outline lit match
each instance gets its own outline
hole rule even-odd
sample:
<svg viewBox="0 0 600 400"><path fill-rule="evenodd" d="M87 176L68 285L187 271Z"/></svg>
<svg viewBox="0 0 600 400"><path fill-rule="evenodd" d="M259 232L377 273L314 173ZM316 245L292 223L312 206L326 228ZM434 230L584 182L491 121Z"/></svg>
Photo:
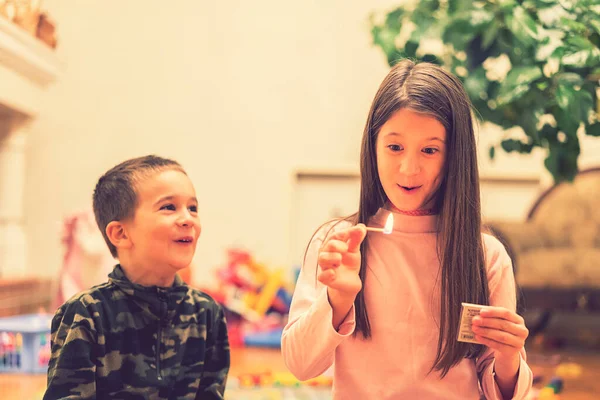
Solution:
<svg viewBox="0 0 600 400"><path fill-rule="evenodd" d="M377 232L385 234L389 234L392 233L393 229L394 221L393 213L390 212L390 213L386 221L384 228L380 228L368 227L365 229L369 232Z"/></svg>

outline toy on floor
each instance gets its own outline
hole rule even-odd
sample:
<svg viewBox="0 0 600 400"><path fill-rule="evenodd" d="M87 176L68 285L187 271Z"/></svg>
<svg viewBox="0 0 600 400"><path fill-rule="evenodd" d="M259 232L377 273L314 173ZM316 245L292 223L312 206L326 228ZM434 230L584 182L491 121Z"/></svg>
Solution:
<svg viewBox="0 0 600 400"><path fill-rule="evenodd" d="M263 388L268 387L299 387L303 386L326 387L331 387L333 382L332 377L320 376L304 381L300 381L292 374L288 372L280 372L276 373L268 372L263 373L243 374L238 376L239 387L259 387Z"/></svg>
<svg viewBox="0 0 600 400"><path fill-rule="evenodd" d="M559 394L564 390L564 379L575 378L579 377L583 371L581 365L574 363L561 363L556 367L555 374L556 374L545 386L540 389L534 389L532 395L527 399L534 400L559 400L560 398ZM544 377L537 375L534 379L534 384L542 382Z"/></svg>
<svg viewBox="0 0 600 400"><path fill-rule="evenodd" d="M53 316L49 314L27 314L0 318L0 373L46 373L50 356L50 324Z"/></svg>
<svg viewBox="0 0 600 400"><path fill-rule="evenodd" d="M582 373L584 369L579 364L571 362L566 363L562 363L557 367L556 371L556 375L565 378L575 378L579 377Z"/></svg>
<svg viewBox="0 0 600 400"><path fill-rule="evenodd" d="M230 337L230 345L234 347L243 345L265 347L280 347L282 330L287 321L287 317L291 303L292 285L285 276L284 268L269 269L264 265L256 262L250 253L244 250L234 248L227 251L227 263L216 271L218 286L216 290L204 290L225 307Z"/></svg>
<svg viewBox="0 0 600 400"><path fill-rule="evenodd" d="M540 400L558 400L561 398L557 395L563 390L563 382L562 378L558 377L553 377L550 382L539 391L537 399Z"/></svg>

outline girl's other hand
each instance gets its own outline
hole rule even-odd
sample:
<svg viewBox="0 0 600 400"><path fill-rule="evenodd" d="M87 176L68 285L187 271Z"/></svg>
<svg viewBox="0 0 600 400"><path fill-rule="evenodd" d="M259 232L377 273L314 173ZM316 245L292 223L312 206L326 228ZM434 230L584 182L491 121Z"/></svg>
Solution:
<svg viewBox="0 0 600 400"><path fill-rule="evenodd" d="M487 307L481 310L480 314L472 319L472 329L475 334L475 338L482 344L494 350L495 354L495 371L497 380L501 387L514 388L515 383L520 364L520 352L523 348L529 332L525 325L523 318L514 312L502 307ZM510 392L510 388L506 391Z"/></svg>

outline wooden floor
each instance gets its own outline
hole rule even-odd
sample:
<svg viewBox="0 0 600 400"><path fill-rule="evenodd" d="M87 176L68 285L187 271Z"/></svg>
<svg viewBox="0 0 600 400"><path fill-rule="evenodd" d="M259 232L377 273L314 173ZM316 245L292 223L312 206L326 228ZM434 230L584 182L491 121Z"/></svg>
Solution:
<svg viewBox="0 0 600 400"><path fill-rule="evenodd" d="M575 363L581 367L581 376L565 379L563 392L560 396L560 400L588 400L598 398L600 391L600 354L589 353L569 353L559 352L548 355L529 352L529 363L535 375L543 377L542 383L546 383L554 376L558 363ZM231 358L232 358L230 376L234 377L244 373L256 373L268 371L281 372L286 370L279 350L274 350L247 348L245 349L232 349ZM0 374L0 391L2 400L37 400L41 398L45 385L45 375L28 375Z"/></svg>

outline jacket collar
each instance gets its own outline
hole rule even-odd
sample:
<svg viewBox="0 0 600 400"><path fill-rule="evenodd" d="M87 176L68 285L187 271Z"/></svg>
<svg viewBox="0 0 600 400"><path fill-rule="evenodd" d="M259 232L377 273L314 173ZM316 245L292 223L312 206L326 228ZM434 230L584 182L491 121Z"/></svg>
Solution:
<svg viewBox="0 0 600 400"><path fill-rule="evenodd" d="M144 286L130 282L121 266L117 264L109 275L109 283L113 284L123 293L127 296L143 310L146 314L155 319L167 322L172 320L178 307L188 296L189 286L176 274L173 286L166 288L155 286Z"/></svg>

